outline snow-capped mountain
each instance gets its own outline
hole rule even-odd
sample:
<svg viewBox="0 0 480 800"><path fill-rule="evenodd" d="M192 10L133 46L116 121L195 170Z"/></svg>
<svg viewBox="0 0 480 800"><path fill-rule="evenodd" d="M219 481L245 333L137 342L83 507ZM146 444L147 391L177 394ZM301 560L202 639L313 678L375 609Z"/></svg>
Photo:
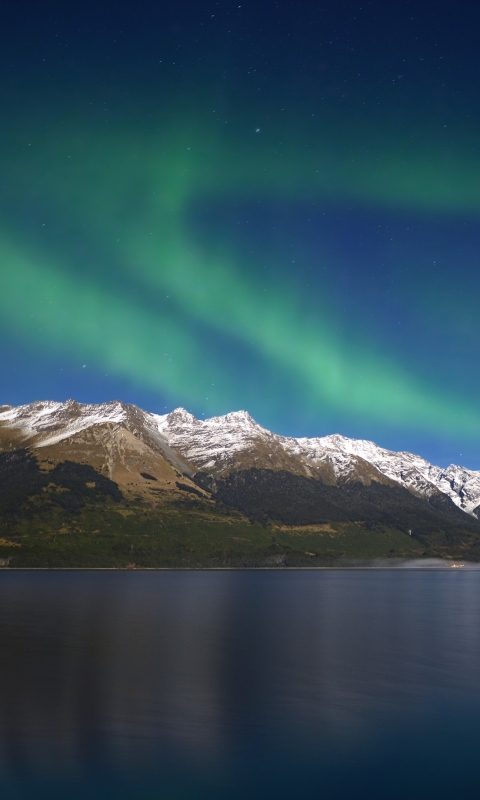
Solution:
<svg viewBox="0 0 480 800"><path fill-rule="evenodd" d="M457 506L470 515L480 516L480 473L454 464L445 469L435 466L418 456L407 452L396 453L377 446L372 442L347 438L336 434L319 438L297 438L283 437L269 431L254 421L246 411L240 411L200 421L181 407L166 415L158 415L143 411L135 406L117 402L94 405L83 405L70 400L65 403L39 402L15 408L8 406L0 407L0 450L10 450L21 447L44 448L58 444L100 426L107 426L109 431L124 430L166 459L184 474L191 475L195 470L209 473L217 477L241 470L258 469L282 470L310 478L316 478L327 484L340 486L346 483L360 482L367 485L373 482L403 486L415 495L427 498L440 493L450 498Z"/></svg>
<svg viewBox="0 0 480 800"><path fill-rule="evenodd" d="M366 483L376 480L381 482L392 481L403 486L417 495L427 497L439 492L448 496L456 505L467 513L478 516L480 501L480 473L453 464L446 468L435 466L415 454L389 451L369 441L352 439L336 434L318 438L298 438L282 437L263 428L244 411L234 412L202 421L197 419L183 409L177 409L168 415L157 417L158 428L172 447L180 452L199 469L221 474L237 469L253 467L288 470L311 477L320 477L328 483L335 483L359 480Z"/></svg>
<svg viewBox="0 0 480 800"><path fill-rule="evenodd" d="M151 449L164 457L182 471L189 475L193 473L192 467L170 447L164 436L159 434L157 416L144 411L135 406L118 401L101 404L80 404L73 400L68 400L64 403L49 401L42 401L19 407L0 406L0 450L13 449L20 447L46 448L58 445L89 430L108 425L110 431L124 429Z"/></svg>
<svg viewBox="0 0 480 800"><path fill-rule="evenodd" d="M444 468L433 465L416 455L408 452L394 452L380 447L370 441L350 439L337 434L315 439L296 439L294 446L289 439L287 445L314 463L326 456L331 458L337 475L341 475L342 471L351 469L351 459L355 457L365 460L385 476L399 483L417 495L429 497L435 492L439 491L451 498L457 506L468 513L477 515L480 501L480 472L469 470L463 467L454 465Z"/></svg>

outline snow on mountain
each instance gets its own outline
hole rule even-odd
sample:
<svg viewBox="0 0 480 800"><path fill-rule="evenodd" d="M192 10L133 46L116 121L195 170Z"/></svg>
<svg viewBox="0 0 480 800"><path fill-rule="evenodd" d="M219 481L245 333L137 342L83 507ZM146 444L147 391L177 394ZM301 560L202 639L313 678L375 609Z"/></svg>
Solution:
<svg viewBox="0 0 480 800"><path fill-rule="evenodd" d="M120 402L115 402L98 405L84 405L68 399L65 403L61 403L50 401L38 402L18 407L9 407L5 410L0 412L0 426L15 431L19 439L26 444L33 443L38 447L51 445L82 431L96 424L102 424L106 422L119 423L125 420L127 407Z"/></svg>
<svg viewBox="0 0 480 800"><path fill-rule="evenodd" d="M274 445L280 438L260 426L244 411L232 412L225 415L204 420L199 420L180 407L167 415L157 417L158 431L163 434L170 445L181 452L200 469L205 470L233 465L239 454L253 449L266 442Z"/></svg>
<svg viewBox="0 0 480 800"><path fill-rule="evenodd" d="M18 407L0 407L0 450L5 448L5 441L9 449L26 446L40 448L55 445L86 430L102 425L126 428L132 434L159 453L185 473L192 474L193 470L169 445L165 438L158 431L157 416L144 411L133 405L117 401L100 404L81 404L73 400L68 400L64 403L50 401L38 402Z"/></svg>
<svg viewBox="0 0 480 800"><path fill-rule="evenodd" d="M333 483L349 480L382 480L398 482L415 494L428 497L438 492L445 494L460 508L470 514L480 516L480 473L456 465L440 468L411 453L389 451L369 441L350 439L337 434L318 438L293 438L279 436L262 427L245 411L233 412L201 421L180 407L168 415L155 415L119 401L96 405L84 405L71 400L65 403L39 402L19 407L0 406L0 448L29 446L40 447L54 444L96 425L122 425L143 441L147 441L186 471L191 471L179 455L197 469L220 475L231 471L255 467L287 470Z"/></svg>
<svg viewBox="0 0 480 800"><path fill-rule="evenodd" d="M366 464L385 477L402 485L417 495L428 497L439 491L445 494L466 513L478 515L480 511L480 473L453 464L446 468L435 466L415 454L389 451L369 441L352 439L336 434L319 438L293 438L279 436L263 428L244 411L234 412L202 421L197 419L183 409L178 409L171 413L157 418L158 428L172 447L178 450L198 468L207 471L225 472L233 467L244 468L241 464L247 453L251 455L249 466L255 466L255 453L262 453L257 456L258 467L286 468L279 463L287 459L279 457L279 453L295 458L297 468L300 460L307 476L318 474L317 468L329 466L337 480L354 479L364 474Z"/></svg>
<svg viewBox="0 0 480 800"><path fill-rule="evenodd" d="M340 457L340 465L354 455L367 461L375 467L384 475L401 484L416 494L427 497L438 491L447 495L456 505L469 514L474 514L480 503L480 472L469 470L461 466L451 465L445 469L431 464L419 456L408 452L395 452L384 449L369 441L352 439L336 434L324 437L311 439L304 438L296 440L298 449L305 457L314 461L329 452L336 458Z"/></svg>

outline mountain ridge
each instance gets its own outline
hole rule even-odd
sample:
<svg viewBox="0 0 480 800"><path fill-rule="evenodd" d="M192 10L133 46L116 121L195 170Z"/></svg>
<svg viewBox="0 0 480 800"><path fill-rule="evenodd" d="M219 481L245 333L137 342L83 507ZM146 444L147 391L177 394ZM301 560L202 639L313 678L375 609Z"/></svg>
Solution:
<svg viewBox="0 0 480 800"><path fill-rule="evenodd" d="M350 439L337 434L309 439L280 436L262 427L244 410L200 421L182 407L161 416L120 401L98 404L41 401L18 407L0 406L0 566L129 566L203 567L208 566L319 566L350 558L441 556L480 560L480 474L455 465L443 470L413 454L388 451L368 441Z"/></svg>
<svg viewBox="0 0 480 800"><path fill-rule="evenodd" d="M220 445L219 460L215 460L215 441L202 450L201 443L216 433L228 436L232 421L242 420L245 436L234 435L228 439L229 446L245 446L250 440L254 445L259 436L272 445L282 445L286 454L304 459L305 473L311 477L307 470L324 469L325 474L330 467L336 479L347 480L357 476L379 480L379 474L421 496L430 496L437 491L447 495L460 509L477 518L480 501L480 473L457 465L442 468L431 464L420 456L404 451L396 452L380 447L371 441L354 439L337 434L311 438L284 437L264 429L245 412L235 412L206 420L197 420L187 412L188 417L177 413L178 409L170 414L160 417L159 428L173 446L185 452L201 470L213 469L222 471L229 466L222 462ZM191 439L195 436L194 444L187 448L187 439ZM365 464L370 466L369 475L365 475ZM176 424L178 420L182 424L183 430ZM203 459L209 455L210 459L204 463Z"/></svg>
<svg viewBox="0 0 480 800"><path fill-rule="evenodd" d="M80 404L73 400L63 402L41 401L16 407L0 406L0 448L2 444L2 429L18 429L18 443L42 447L53 444L93 425L104 423L125 424L135 435L141 432L191 476L196 471L209 471L217 475L226 474L232 470L246 467L284 469L310 477L318 477L327 483L346 482L357 479L368 484L372 480L397 483L419 496L429 497L436 492L444 494L466 513L477 518L480 512L480 473L455 464L442 469L415 454L404 451L396 452L383 448L368 440L348 438L340 434L332 434L322 437L285 437L265 429L244 410L200 420L181 406L164 415L146 412L134 405L116 401L99 404Z"/></svg>

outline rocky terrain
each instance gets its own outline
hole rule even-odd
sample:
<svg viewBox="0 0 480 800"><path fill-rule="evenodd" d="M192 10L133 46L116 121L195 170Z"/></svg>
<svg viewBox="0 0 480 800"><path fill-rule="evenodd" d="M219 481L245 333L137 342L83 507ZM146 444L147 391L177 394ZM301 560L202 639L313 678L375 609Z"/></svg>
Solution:
<svg viewBox="0 0 480 800"><path fill-rule="evenodd" d="M320 479L327 483L340 485L350 482L399 484L418 496L427 498L440 492L451 499L462 510L477 517L480 510L480 473L459 466L451 465L445 469L435 466L418 456L407 452L396 453L382 448L369 441L350 439L337 434L319 438L292 438L279 436L261 427L244 411L236 412L202 421L196 419L183 409L178 409L167 415L158 418L158 429L169 443L191 461L197 469L217 475L224 475L240 469L257 468L284 469L295 474Z"/></svg>
<svg viewBox="0 0 480 800"><path fill-rule="evenodd" d="M334 435L312 439L282 437L261 427L244 410L201 421L180 408L162 417L120 402L92 405L71 402L37 402L19 407L0 406L0 564L7 566L265 566L329 564L346 559L432 555L480 560L480 474L455 465L442 469L413 454L390 452L370 442Z"/></svg>

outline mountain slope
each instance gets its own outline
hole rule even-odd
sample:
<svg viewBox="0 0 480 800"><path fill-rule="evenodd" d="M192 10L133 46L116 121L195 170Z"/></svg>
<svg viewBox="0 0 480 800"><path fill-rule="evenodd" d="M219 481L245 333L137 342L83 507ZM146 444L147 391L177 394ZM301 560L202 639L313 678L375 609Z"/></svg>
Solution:
<svg viewBox="0 0 480 800"><path fill-rule="evenodd" d="M158 428L169 443L193 463L199 470L218 475L225 475L234 470L249 468L285 469L295 474L321 478L324 482L339 485L356 480L368 485L373 481L390 485L399 484L418 496L430 497L441 492L465 512L477 516L480 503L480 473L455 465L442 469L411 453L389 451L369 441L349 439L338 434L319 438L293 438L276 435L258 425L246 412L236 412L202 421L196 419L182 408L168 415L158 417Z"/></svg>
<svg viewBox="0 0 480 800"><path fill-rule="evenodd" d="M246 566L330 563L338 558L367 558L390 555L410 556L424 554L480 558L480 524L475 515L480 499L480 474L453 466L444 471L411 454L386 451L370 442L351 440L336 435L315 439L295 439L276 435L257 424L245 411L200 421L182 408L162 417L121 402L85 406L69 400L65 403L41 402L19 407L0 406L0 564L15 566L127 566L129 562L144 566Z"/></svg>
<svg viewBox="0 0 480 800"><path fill-rule="evenodd" d="M112 402L101 406L84 406L70 401L66 403L36 403L16 409L2 407L0 414L0 565L27 566L126 566L133 562L145 566L200 566L220 564L230 557L237 561L244 553L234 537L247 540L243 550L260 550L259 558L268 558L271 541L259 524L253 526L241 513L224 506L191 481L195 469L163 440L150 416L135 407ZM250 547L249 540L253 535L260 547Z"/></svg>

